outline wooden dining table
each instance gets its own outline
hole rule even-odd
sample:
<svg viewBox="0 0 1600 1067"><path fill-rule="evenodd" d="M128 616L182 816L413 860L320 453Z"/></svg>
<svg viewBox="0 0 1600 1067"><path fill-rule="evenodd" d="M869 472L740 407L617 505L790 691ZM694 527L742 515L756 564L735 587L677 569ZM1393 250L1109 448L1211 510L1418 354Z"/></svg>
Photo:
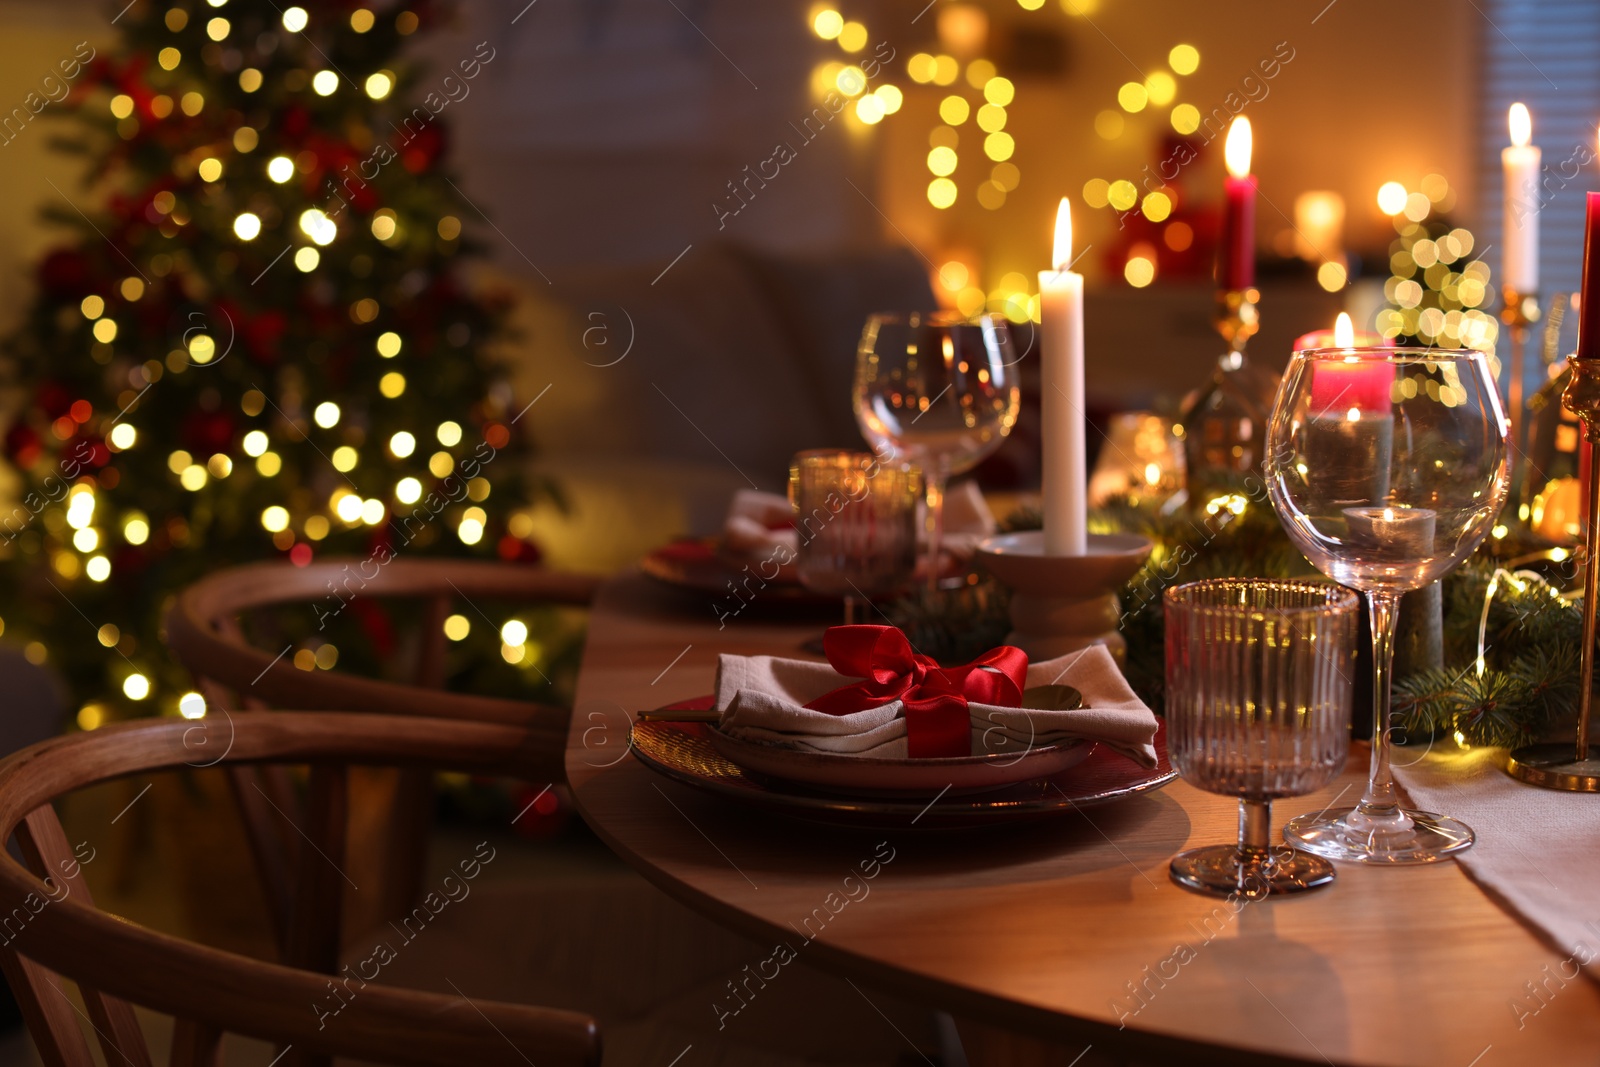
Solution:
<svg viewBox="0 0 1600 1067"><path fill-rule="evenodd" d="M565 762L578 809L605 843L659 888L724 926L868 988L891 991L953 1015L973 1065L1093 1062L1350 1064L1377 1067L1551 1067L1600 1063L1600 987L1471 881L1454 861L1389 870L1342 863L1328 889L1252 903L1197 895L1170 882L1167 862L1183 849L1235 839L1238 803L1176 781L1158 791L1044 820L977 830L878 829L809 823L742 806L665 779L629 754L629 729L636 712L711 693L719 653L809 656L800 648L831 620L823 614L797 618L776 597L731 615L716 594L676 590L631 570L606 583L592 611ZM1342 775L1322 792L1276 804L1276 821L1360 796L1368 749L1357 744ZM858 872L875 859L880 866L863 895ZM826 903L827 924L803 922Z"/></svg>

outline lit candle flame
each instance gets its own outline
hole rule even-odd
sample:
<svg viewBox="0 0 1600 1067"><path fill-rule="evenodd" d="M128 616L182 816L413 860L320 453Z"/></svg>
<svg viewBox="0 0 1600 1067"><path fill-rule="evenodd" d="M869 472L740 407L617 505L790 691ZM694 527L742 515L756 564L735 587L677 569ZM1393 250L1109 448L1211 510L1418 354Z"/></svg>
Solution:
<svg viewBox="0 0 1600 1067"><path fill-rule="evenodd" d="M1224 152L1226 167L1230 175L1236 178L1244 178L1250 174L1253 145L1253 136L1249 119L1242 115L1235 118L1230 126L1225 143Z"/></svg>
<svg viewBox="0 0 1600 1067"><path fill-rule="evenodd" d="M1340 312L1337 317L1334 329L1334 342L1336 348L1347 348L1354 347L1355 340L1352 320L1347 312Z"/></svg>
<svg viewBox="0 0 1600 1067"><path fill-rule="evenodd" d="M1059 205L1055 224L1053 254L1053 262L1058 271L1067 271L1072 260L1072 228L1070 204L1068 198L1062 198Z"/></svg>
<svg viewBox="0 0 1600 1067"><path fill-rule="evenodd" d="M1526 106L1520 102L1515 102L1510 107L1508 114L1508 122L1511 141L1514 146L1521 147L1529 144L1531 137L1531 116Z"/></svg>

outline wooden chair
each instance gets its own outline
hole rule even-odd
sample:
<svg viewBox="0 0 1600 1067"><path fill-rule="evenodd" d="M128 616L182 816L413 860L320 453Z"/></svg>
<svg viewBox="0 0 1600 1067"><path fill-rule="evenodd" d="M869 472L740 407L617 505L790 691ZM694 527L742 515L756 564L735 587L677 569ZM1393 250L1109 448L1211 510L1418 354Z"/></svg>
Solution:
<svg viewBox="0 0 1600 1067"><path fill-rule="evenodd" d="M515 724L443 721L416 716L291 713L223 716L197 723L166 720L127 724L43 742L0 762L0 837L16 836L29 868L0 852L0 912L5 928L0 961L47 1067L92 1067L94 1062L79 1016L91 1024L107 1063L149 1067L152 1058L131 1006L136 1004L174 1016L173 1067L215 1067L222 1034L231 1033L272 1041L284 1048L277 1065L325 1062L333 1056L420 1067L575 1065L600 1062L596 1022L586 1014L401 990L373 983L359 987L335 1016L317 1013L333 986L326 975L248 959L159 934L98 911L51 803L66 792L120 776L215 762L233 766L306 762L322 769L328 810L339 810L350 765L387 765L538 777L549 761L541 733ZM335 869L344 855L337 833L324 838L322 866ZM76 982L84 1007L81 1011L61 987L61 978Z"/></svg>
<svg viewBox="0 0 1600 1067"><path fill-rule="evenodd" d="M514 725L528 733L534 780L557 783L564 779L563 758L570 712L534 702L443 691L447 641L442 625L458 601L471 605L487 600L586 606L593 600L600 579L525 565L472 561L332 560L299 567L281 561L220 570L180 592L166 615L166 640L177 659L192 673L209 706L236 712L275 708L379 713ZM258 867L285 962L330 973L336 967L340 938L340 884L326 879L325 866L312 862L305 878L297 878L292 857L301 844L274 808L305 813L306 832L314 838L345 831L346 810L332 808L331 783L315 768L302 802L282 769L230 765L230 778ZM422 640L410 684L328 671L301 671L280 651L255 648L246 639L239 619L253 611L292 603L328 613L357 597L421 600ZM416 898L424 865L432 798L431 775L424 771L406 771L380 784L389 794L381 799L381 900L368 917L371 922L406 912Z"/></svg>

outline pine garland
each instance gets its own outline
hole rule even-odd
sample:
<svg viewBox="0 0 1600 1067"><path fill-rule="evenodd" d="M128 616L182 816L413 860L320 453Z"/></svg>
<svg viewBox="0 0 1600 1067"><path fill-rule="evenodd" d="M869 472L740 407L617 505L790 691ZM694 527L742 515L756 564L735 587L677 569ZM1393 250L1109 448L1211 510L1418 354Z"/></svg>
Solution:
<svg viewBox="0 0 1600 1067"><path fill-rule="evenodd" d="M1414 743L1444 737L1469 745L1514 746L1532 740L1570 714L1578 698L1582 620L1581 603L1563 595L1581 574L1570 560L1525 560L1541 546L1518 544L1510 537L1486 542L1474 556L1444 580L1444 667L1410 674L1395 680L1393 706L1397 742ZM1319 576L1287 538L1267 500L1237 494L1198 512L1178 510L1166 515L1146 505L1117 501L1091 515L1092 532L1130 531L1149 537L1155 545L1148 561L1121 591L1121 631L1128 645L1124 670L1132 687L1153 710L1163 710L1164 626L1162 595L1170 586L1215 577L1301 578ZM893 622L906 629L915 646L944 663L964 662L1001 641L1009 628L1006 591L989 579L952 593L918 593L889 611ZM1007 531L1039 528L1038 509L1021 509L1001 523ZM1478 665L1478 636L1487 599L1482 670Z"/></svg>
<svg viewBox="0 0 1600 1067"><path fill-rule="evenodd" d="M920 585L915 593L893 602L886 611L890 623L904 631L914 650L947 665L965 663L1003 643L1009 630L1009 590L992 579L984 578L958 589L934 591Z"/></svg>
<svg viewBox="0 0 1600 1067"><path fill-rule="evenodd" d="M1397 679L1394 690L1394 714L1408 741L1449 735L1466 744L1514 746L1533 740L1577 704L1582 623L1580 606L1557 595L1567 575L1556 572L1542 581L1502 573L1496 581L1497 563L1482 550L1445 580L1446 667ZM1477 637L1486 597L1489 601L1482 670L1477 662Z"/></svg>

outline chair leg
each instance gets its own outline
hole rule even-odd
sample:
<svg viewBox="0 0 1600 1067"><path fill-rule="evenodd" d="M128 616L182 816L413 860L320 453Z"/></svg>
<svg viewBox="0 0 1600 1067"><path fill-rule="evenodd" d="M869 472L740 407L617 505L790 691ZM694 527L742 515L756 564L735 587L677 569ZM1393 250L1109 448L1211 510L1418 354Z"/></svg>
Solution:
<svg viewBox="0 0 1600 1067"><path fill-rule="evenodd" d="M433 807L432 777L428 772L385 768L351 768L349 783L348 873L364 890L346 896L344 922L349 935L355 937L409 913L420 896L426 865Z"/></svg>
<svg viewBox="0 0 1600 1067"><path fill-rule="evenodd" d="M392 817L389 822L383 897L384 917L392 918L408 914L420 896L428 858L428 841L432 823L434 802L434 786L431 771L409 769L400 771Z"/></svg>
<svg viewBox="0 0 1600 1067"><path fill-rule="evenodd" d="M222 1033L215 1028L197 1021L183 1018L175 1018L169 1067L218 1067Z"/></svg>
<svg viewBox="0 0 1600 1067"><path fill-rule="evenodd" d="M301 845L296 866L295 895L291 910L287 965L329 975L336 973L338 965L343 889L347 883L359 892L344 869L348 803L346 769L342 766L312 765L305 814L300 830Z"/></svg>

